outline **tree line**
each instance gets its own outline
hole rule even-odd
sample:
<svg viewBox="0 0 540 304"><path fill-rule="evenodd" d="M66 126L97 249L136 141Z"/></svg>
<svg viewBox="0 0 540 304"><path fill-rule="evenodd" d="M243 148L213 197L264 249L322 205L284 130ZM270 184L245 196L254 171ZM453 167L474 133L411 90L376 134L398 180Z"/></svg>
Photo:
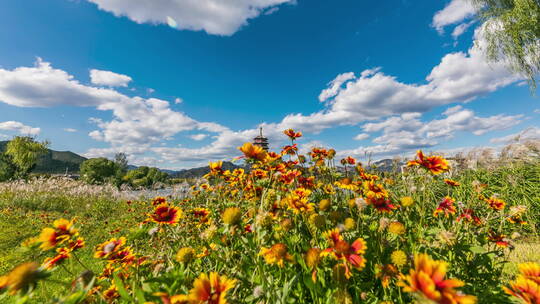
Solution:
<svg viewBox="0 0 540 304"><path fill-rule="evenodd" d="M112 184L119 187L123 185L127 185L137 188L144 188L151 187L159 183L167 183L169 178L168 174L159 170L158 168L143 166L129 170L127 155L124 153L117 153L113 161L103 157L88 159L81 163L80 168L80 177L82 181L91 184ZM40 157L47 153L50 142L46 141L40 142L34 138L29 136L16 136L8 142L4 151L0 153L0 182L21 179L28 179L31 175L32 171L36 166Z"/></svg>

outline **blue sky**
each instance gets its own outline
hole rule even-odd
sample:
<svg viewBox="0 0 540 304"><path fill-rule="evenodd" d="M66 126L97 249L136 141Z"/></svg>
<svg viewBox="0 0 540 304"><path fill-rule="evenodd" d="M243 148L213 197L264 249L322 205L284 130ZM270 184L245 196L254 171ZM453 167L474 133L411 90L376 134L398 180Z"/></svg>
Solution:
<svg viewBox="0 0 540 304"><path fill-rule="evenodd" d="M482 46L482 30L474 20L474 8L465 0L440 1L274 0L198 0L77 0L8 0L0 2L0 138L27 133L51 141L53 149L74 151L89 157L111 157L117 152L126 152L133 164L173 168L184 168L204 164L209 160L230 159L239 153L234 149L255 135L260 124L276 149L286 140L281 130L291 127L305 132L300 144L304 150L312 146L335 147L344 155L362 156L369 153L378 158L409 154L417 149L448 152L475 147L504 145L514 133L536 138L540 133L540 105L519 76L508 72L503 64L486 64L481 51L473 47L474 40Z"/></svg>

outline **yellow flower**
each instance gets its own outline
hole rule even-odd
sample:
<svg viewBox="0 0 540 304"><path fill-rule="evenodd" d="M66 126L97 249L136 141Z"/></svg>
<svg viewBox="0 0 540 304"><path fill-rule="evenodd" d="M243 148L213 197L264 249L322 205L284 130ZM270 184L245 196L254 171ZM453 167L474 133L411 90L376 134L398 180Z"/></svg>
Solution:
<svg viewBox="0 0 540 304"><path fill-rule="evenodd" d="M194 287L190 290L189 299L191 304L201 304L205 303L220 304L226 304L227 302L226 296L228 291L234 287L236 283L236 280L227 278L226 276L220 276L217 272L212 272L208 275L201 273L200 275L194 282Z"/></svg>
<svg viewBox="0 0 540 304"><path fill-rule="evenodd" d="M176 261L186 264L190 263L196 256L196 253L194 249L189 247L184 247L179 250L176 255Z"/></svg>
<svg viewBox="0 0 540 304"><path fill-rule="evenodd" d="M406 253L400 250L395 250L397 251L392 252L391 256L391 260L393 264L399 267L404 266L407 262L407 258Z"/></svg>
<svg viewBox="0 0 540 304"><path fill-rule="evenodd" d="M317 248L310 248L307 252L305 256L306 265L311 269L312 269L316 268L319 263L321 258L320 253L321 253L321 249Z"/></svg>
<svg viewBox="0 0 540 304"><path fill-rule="evenodd" d="M11 295L15 295L17 292L21 291L23 294L34 288L42 274L42 270L40 269L38 264L33 262L27 262L29 263L24 263L14 268L7 276L0 278L0 290L5 289L9 289ZM3 289L1 285L4 285Z"/></svg>
<svg viewBox="0 0 540 304"><path fill-rule="evenodd" d="M355 228L356 226L356 222L352 217L351 219L350 217L345 219L344 224L345 230L349 231Z"/></svg>
<svg viewBox="0 0 540 304"><path fill-rule="evenodd" d="M427 254L420 254L415 256L415 267L411 269L408 275L403 275L398 285L402 287L405 292L411 293L415 293L420 296L435 303L444 304L450 303L461 304L471 304L476 303L476 296L465 295L454 289L457 287L462 287L465 283L457 279L445 279L447 268L447 263L443 261L438 261L432 260Z"/></svg>
<svg viewBox="0 0 540 304"><path fill-rule="evenodd" d="M244 155L247 158L260 161L263 162L267 157L267 153L263 148L259 146L253 145L251 143L247 142L242 146L238 148Z"/></svg>
<svg viewBox="0 0 540 304"><path fill-rule="evenodd" d="M405 207L406 207L410 206L414 204L414 201L412 197L408 196L404 197L402 197L401 200L401 205Z"/></svg>
<svg viewBox="0 0 540 304"><path fill-rule="evenodd" d="M319 210L321 211L325 211L329 209L331 205L331 204L330 200L326 199L322 199L319 203Z"/></svg>
<svg viewBox="0 0 540 304"><path fill-rule="evenodd" d="M235 225L239 223L241 219L241 212L240 208L236 207L230 207L225 210L222 217L224 223L228 225Z"/></svg>
<svg viewBox="0 0 540 304"><path fill-rule="evenodd" d="M388 231L393 234L399 235L404 234L406 230L404 225L401 223L397 221L393 221L395 222L391 222L388 227Z"/></svg>
<svg viewBox="0 0 540 304"><path fill-rule="evenodd" d="M293 258L294 257L287 252L287 245L280 243L278 243L269 248L262 247L259 253L260 256L262 256L267 264L276 264L280 267L284 268L284 261L294 262Z"/></svg>

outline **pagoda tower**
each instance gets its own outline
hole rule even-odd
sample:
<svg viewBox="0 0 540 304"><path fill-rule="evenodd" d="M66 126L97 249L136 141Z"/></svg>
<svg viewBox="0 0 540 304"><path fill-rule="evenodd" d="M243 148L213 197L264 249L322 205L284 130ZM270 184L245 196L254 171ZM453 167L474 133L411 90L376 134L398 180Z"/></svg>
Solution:
<svg viewBox="0 0 540 304"><path fill-rule="evenodd" d="M262 147L264 150L268 151L269 147L268 138L267 138L263 136L262 127L260 129L260 135L254 138L254 142L253 143L254 145Z"/></svg>

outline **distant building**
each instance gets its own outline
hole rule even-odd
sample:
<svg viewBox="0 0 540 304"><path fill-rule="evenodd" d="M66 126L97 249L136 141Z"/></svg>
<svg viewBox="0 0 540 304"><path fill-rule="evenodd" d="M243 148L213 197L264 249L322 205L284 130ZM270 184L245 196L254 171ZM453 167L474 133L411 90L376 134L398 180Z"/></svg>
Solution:
<svg viewBox="0 0 540 304"><path fill-rule="evenodd" d="M254 140L253 144L261 147L265 150L268 151L269 147L268 138L267 138L263 136L262 127L260 129L260 135L254 138Z"/></svg>

